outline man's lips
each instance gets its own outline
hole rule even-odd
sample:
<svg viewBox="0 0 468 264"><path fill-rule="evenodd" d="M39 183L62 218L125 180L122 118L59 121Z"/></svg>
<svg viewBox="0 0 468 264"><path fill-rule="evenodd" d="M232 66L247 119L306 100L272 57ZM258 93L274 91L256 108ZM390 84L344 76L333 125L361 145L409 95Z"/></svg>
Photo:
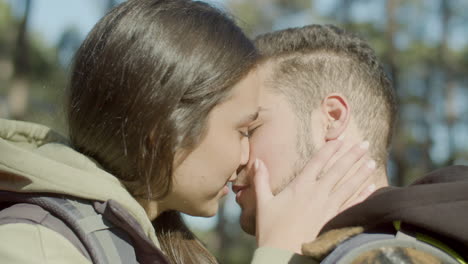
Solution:
<svg viewBox="0 0 468 264"><path fill-rule="evenodd" d="M232 188L233 192L237 194L239 192L244 189L248 187L248 185L233 185Z"/></svg>
<svg viewBox="0 0 468 264"><path fill-rule="evenodd" d="M236 201L239 205L240 203L240 197L243 191L244 190L248 188L250 186L246 185L233 185L232 188L233 192L236 193Z"/></svg>

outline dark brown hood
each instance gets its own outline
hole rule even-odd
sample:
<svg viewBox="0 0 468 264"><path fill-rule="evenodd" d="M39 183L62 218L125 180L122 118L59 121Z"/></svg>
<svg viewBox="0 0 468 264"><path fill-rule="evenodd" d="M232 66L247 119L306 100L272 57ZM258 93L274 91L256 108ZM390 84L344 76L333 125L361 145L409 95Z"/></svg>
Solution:
<svg viewBox="0 0 468 264"><path fill-rule="evenodd" d="M423 233L437 237L460 253L467 255L468 249L468 166L452 166L434 171L406 187L388 187L378 190L362 203L348 209L338 215L327 223L321 231L321 233L334 229L353 226L361 226L369 232L380 232L393 229L393 221L401 221L403 225Z"/></svg>

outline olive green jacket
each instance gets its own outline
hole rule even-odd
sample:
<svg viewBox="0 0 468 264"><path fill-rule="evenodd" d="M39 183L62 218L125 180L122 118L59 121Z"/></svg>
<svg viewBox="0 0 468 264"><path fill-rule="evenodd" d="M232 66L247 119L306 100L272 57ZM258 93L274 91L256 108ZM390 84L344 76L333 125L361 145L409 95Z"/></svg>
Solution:
<svg viewBox="0 0 468 264"><path fill-rule="evenodd" d="M153 227L144 210L136 200L130 195L117 178L105 171L93 160L69 147L67 139L45 126L24 122L0 119L0 189L5 191L64 194L80 198L101 201L112 199L119 203L138 221L145 233L155 245L160 247ZM20 223L0 225L0 263L90 263L87 259L63 236L43 226ZM256 264L265 263L289 263L294 254L287 251L268 248L260 248L255 251L252 262Z"/></svg>

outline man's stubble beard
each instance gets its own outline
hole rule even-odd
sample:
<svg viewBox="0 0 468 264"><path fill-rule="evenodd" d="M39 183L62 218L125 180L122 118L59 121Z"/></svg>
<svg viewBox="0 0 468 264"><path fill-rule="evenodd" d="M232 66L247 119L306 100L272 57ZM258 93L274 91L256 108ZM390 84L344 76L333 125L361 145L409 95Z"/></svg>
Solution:
<svg viewBox="0 0 468 264"><path fill-rule="evenodd" d="M301 124L307 123L305 127L300 125L297 126L297 137L295 137L299 139L296 143L296 150L299 158L298 159L293 166L292 172L286 178L285 176L278 186L274 187L272 191L273 195L276 195L285 189L296 177L302 171L305 166L317 149L315 145L313 144L311 139L312 135L309 129L304 128L306 127L310 127L308 121ZM256 207L251 207L249 208L242 208L240 219L240 224L245 233L255 236L256 224ZM255 195L254 197L251 199L255 199Z"/></svg>
<svg viewBox="0 0 468 264"><path fill-rule="evenodd" d="M300 151L300 149L296 148L299 158L294 164L292 173L287 177L283 178L283 181L278 186L273 189L272 194L276 195L285 189L302 171L307 163L315 152L316 148L315 147L310 141L309 139L303 139L301 142L307 141L303 144L308 146L304 149L307 149L307 152L303 151ZM299 141L298 144L300 144Z"/></svg>

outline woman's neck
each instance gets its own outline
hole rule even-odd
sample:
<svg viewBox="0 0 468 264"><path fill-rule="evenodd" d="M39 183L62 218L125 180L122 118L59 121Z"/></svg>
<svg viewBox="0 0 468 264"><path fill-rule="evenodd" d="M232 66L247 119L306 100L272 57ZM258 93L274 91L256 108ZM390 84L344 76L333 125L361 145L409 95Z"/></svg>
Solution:
<svg viewBox="0 0 468 264"><path fill-rule="evenodd" d="M163 208L162 203L158 202L159 201L145 199L141 198L142 199L137 199L138 203L143 207L149 219L152 221L158 217L161 213L165 211Z"/></svg>

